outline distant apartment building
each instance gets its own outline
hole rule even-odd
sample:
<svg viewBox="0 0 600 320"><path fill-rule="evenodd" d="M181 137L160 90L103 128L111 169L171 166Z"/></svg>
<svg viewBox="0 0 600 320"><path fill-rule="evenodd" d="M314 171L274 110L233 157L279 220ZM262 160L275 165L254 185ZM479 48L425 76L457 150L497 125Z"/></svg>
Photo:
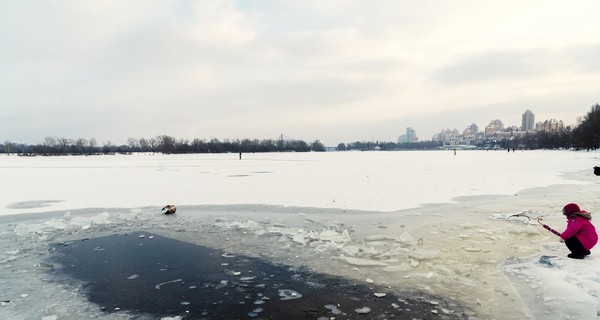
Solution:
<svg viewBox="0 0 600 320"><path fill-rule="evenodd" d="M457 129L444 129L439 132L432 137L432 141L438 141L443 142L443 148L461 149L465 149L469 148L475 144L479 138L479 132L478 127L474 124L473 124L464 130L462 135Z"/></svg>
<svg viewBox="0 0 600 320"><path fill-rule="evenodd" d="M456 129L450 130L452 129L444 129L439 132L439 133L435 134L432 138L433 141L447 141L459 139L460 135L459 131Z"/></svg>
<svg viewBox="0 0 600 320"><path fill-rule="evenodd" d="M409 127L406 130L406 134L401 135L398 139L398 143L411 143L418 142L418 137L416 136L416 132L413 128Z"/></svg>
<svg viewBox="0 0 600 320"><path fill-rule="evenodd" d="M536 131L550 133L556 133L560 132L564 130L564 126L562 120L551 119L543 122L538 122L536 125Z"/></svg>
<svg viewBox="0 0 600 320"><path fill-rule="evenodd" d="M416 134L416 131L412 128L410 127L406 129L406 132L407 142L411 143L414 142L418 142L418 138Z"/></svg>
<svg viewBox="0 0 600 320"><path fill-rule="evenodd" d="M471 139L476 138L479 132L479 127L474 123L469 126L463 131L463 137L466 139Z"/></svg>
<svg viewBox="0 0 600 320"><path fill-rule="evenodd" d="M522 115L522 120L521 131L528 132L528 131L532 131L534 130L535 120L535 116L530 110L526 110Z"/></svg>
<svg viewBox="0 0 600 320"><path fill-rule="evenodd" d="M504 125L501 120L497 119L496 120L492 120L484 129L485 137L488 137L497 136L500 131L501 133L504 129Z"/></svg>

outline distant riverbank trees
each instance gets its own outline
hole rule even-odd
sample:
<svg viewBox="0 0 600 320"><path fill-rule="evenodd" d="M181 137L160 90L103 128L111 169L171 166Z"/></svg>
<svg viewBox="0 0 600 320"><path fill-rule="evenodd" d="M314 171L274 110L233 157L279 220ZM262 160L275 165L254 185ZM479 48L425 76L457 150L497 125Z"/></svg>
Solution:
<svg viewBox="0 0 600 320"><path fill-rule="evenodd" d="M113 154L119 153L124 154L139 152L171 154L200 153L228 153L277 152L307 152L314 151L318 152L325 151L325 147L319 140L309 143L301 140L287 139L272 139L260 140L256 139L230 140L226 139L222 141L215 138L209 140L195 139L191 140L179 139L166 135L162 135L154 138L129 138L126 145L115 145L109 141L99 145L94 138L88 140L83 138L75 139L52 137L46 137L43 142L35 145L19 144L8 141L0 145L0 153L27 155L80 155Z"/></svg>
<svg viewBox="0 0 600 320"><path fill-rule="evenodd" d="M579 119L579 123L577 127L575 127L572 133L573 143L577 148L582 149L596 149L600 148L600 104L595 104L587 114L583 117Z"/></svg>
<svg viewBox="0 0 600 320"><path fill-rule="evenodd" d="M210 140L196 139L191 140L179 139L166 135L162 135L154 138L129 138L126 145L115 145L109 141L100 145L94 138L88 139L81 138L75 139L52 137L46 137L41 143L34 145L20 144L7 141L0 144L0 153L27 155L82 155L148 152L170 154L193 153L229 153L278 152L295 152L326 151L325 147L319 140L309 143L301 140L287 139L282 135L280 139L269 139L263 140L253 139L219 140L215 138ZM593 150L600 148L600 104L595 104L587 114L582 117L578 118L578 124L573 128L568 127L564 130L555 133L539 132L528 133L521 137L513 137L501 140L491 139L482 139L472 146L481 149L560 149ZM339 143L335 149L339 151L356 150L364 151L369 150L433 150L452 146L443 146L443 142L433 141L424 141L412 143L377 142L363 142Z"/></svg>

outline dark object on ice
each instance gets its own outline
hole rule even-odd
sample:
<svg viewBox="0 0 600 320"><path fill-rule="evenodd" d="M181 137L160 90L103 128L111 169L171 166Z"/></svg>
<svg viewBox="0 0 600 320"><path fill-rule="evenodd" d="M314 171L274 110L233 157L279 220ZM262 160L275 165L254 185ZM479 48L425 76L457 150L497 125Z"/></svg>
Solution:
<svg viewBox="0 0 600 320"><path fill-rule="evenodd" d="M552 258L557 256L554 256L542 255L539 260L538 262L543 266L548 268L552 268L556 266L554 264L551 259Z"/></svg>
<svg viewBox="0 0 600 320"><path fill-rule="evenodd" d="M600 167L596 166L594 168L594 174L598 176L600 176Z"/></svg>
<svg viewBox="0 0 600 320"><path fill-rule="evenodd" d="M176 211L176 206L174 205L167 205L160 210L167 210L162 213L169 215L167 214L174 214Z"/></svg>
<svg viewBox="0 0 600 320"><path fill-rule="evenodd" d="M432 313L431 301L438 301L437 309L443 308L452 312L444 315L444 319L468 319L456 302L449 302L427 294L412 291L402 292L407 297L400 297L386 288L362 285L342 278L276 265L251 257L236 255L205 247L146 233L134 233L93 238L88 241L74 241L65 246L55 244L56 249L50 257L50 262L65 266L52 272L60 283L83 283L88 299L106 312L127 312L134 318L138 316L153 318L181 316L185 319L316 319L320 317L347 319L439 319L439 315ZM369 315L358 314L356 310L364 310L370 308ZM386 296L376 297L374 292L386 292Z"/></svg>

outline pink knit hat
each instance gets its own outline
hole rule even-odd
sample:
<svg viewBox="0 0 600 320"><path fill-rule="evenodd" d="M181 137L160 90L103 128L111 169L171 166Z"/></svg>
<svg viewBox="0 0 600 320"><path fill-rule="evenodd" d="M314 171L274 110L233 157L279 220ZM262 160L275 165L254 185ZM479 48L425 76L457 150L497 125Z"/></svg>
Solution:
<svg viewBox="0 0 600 320"><path fill-rule="evenodd" d="M578 205L574 203L570 203L566 205L565 205L563 209L563 213L564 215L568 215L579 212L581 211Z"/></svg>

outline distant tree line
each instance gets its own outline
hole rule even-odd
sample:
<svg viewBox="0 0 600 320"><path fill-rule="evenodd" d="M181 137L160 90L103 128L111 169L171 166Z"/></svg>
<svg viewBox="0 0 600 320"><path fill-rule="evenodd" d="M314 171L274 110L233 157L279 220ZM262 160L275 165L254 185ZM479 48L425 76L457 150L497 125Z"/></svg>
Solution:
<svg viewBox="0 0 600 320"><path fill-rule="evenodd" d="M364 142L340 143L335 149L339 151L356 150L362 151L373 150L381 150L385 151L400 150L432 150L436 149L441 148L443 143L438 141L420 141L422 142L406 143L382 142Z"/></svg>
<svg viewBox="0 0 600 320"><path fill-rule="evenodd" d="M109 141L104 143L100 146L94 138L88 140L83 138L75 139L52 137L46 137L43 142L35 145L19 144L7 141L0 145L0 153L27 155L81 155L114 154L118 153L125 154L137 152L147 152L169 154L200 153L228 153L277 152L307 152L314 151L318 152L325 151L325 147L318 139L310 144L302 140L286 139L272 139L260 140L256 139L230 140L226 139L222 141L215 138L208 141L200 139L194 139L190 141L186 139L179 139L166 135L162 135L154 138L129 138L126 145L115 145Z"/></svg>
<svg viewBox="0 0 600 320"><path fill-rule="evenodd" d="M167 154L196 153L299 152L325 151L325 147L319 140L309 143L301 140L289 139L270 139L263 140L253 139L219 140L215 138L208 141L200 139L178 139L165 135L161 135L154 138L129 138L126 145L117 146L108 141L100 146L94 138L88 140L83 138L75 139L52 137L46 137L43 142L35 145L19 144L8 141L0 145L0 153L28 155L85 155L142 152L157 152ZM593 150L600 148L600 104L595 104L587 114L579 118L575 128L569 128L557 133L538 132L526 134L522 137L499 140L488 139L481 141L475 146L482 149L498 148L511 149L560 149ZM442 142L434 141L423 141L412 143L377 142L363 142L341 143L335 148L340 151L353 150L434 150L442 147Z"/></svg>

